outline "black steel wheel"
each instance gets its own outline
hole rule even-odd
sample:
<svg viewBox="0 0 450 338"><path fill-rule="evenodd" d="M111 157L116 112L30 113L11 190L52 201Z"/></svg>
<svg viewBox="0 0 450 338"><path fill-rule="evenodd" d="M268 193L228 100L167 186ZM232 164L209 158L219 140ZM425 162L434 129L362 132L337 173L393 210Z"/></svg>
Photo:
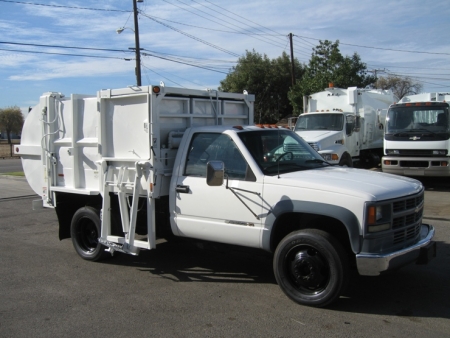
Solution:
<svg viewBox="0 0 450 338"><path fill-rule="evenodd" d="M97 261L108 256L108 252L105 252L106 247L100 244L98 240L101 232L101 222L98 209L90 207L83 207L76 211L72 219L71 226L71 235L73 244L76 251L83 259L91 261Z"/></svg>
<svg viewBox="0 0 450 338"><path fill-rule="evenodd" d="M286 236L279 244L276 250L273 263L275 276L279 285L285 294L294 301L300 304L309 306L322 307L327 306L338 298L344 290L348 283L349 273L349 265L342 247L331 235L324 231L312 229L293 232Z"/></svg>

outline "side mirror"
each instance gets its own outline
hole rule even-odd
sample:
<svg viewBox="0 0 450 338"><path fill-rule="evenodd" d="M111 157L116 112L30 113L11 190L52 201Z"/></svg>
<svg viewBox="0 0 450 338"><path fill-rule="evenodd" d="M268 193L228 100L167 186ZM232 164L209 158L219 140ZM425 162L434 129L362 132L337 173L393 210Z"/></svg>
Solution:
<svg viewBox="0 0 450 338"><path fill-rule="evenodd" d="M209 161L207 164L207 171L206 180L208 185L211 186L220 186L223 184L224 178L224 163L221 161Z"/></svg>

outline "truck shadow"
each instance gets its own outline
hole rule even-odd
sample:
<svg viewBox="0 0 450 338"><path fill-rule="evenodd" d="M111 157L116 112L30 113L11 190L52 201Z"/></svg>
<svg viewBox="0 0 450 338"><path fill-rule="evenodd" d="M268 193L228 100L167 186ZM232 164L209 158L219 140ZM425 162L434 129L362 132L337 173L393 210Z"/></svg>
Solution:
<svg viewBox="0 0 450 338"><path fill-rule="evenodd" d="M117 265L134 266L140 270L176 282L204 282L227 283L276 283L272 270L272 256L260 250L236 247L215 243L190 240L177 240L173 242L164 242L157 245L157 250L143 251L137 256L131 256L119 254L112 259L103 262Z"/></svg>
<svg viewBox="0 0 450 338"><path fill-rule="evenodd" d="M353 271L348 289L337 302L326 309L333 311L372 314L405 317L412 321L419 322L421 317L450 318L450 294L448 290L450 278L450 245L443 242L438 242L438 256L427 265L423 266L410 265L392 273L375 277L358 276L357 271ZM258 283L277 284L272 269L272 255L256 250L238 248L220 244L199 242L182 241L173 243L169 242L158 244L158 250L144 251L138 256L131 256L120 254L104 263L119 265L134 266L139 270L168 280L172 282L219 283ZM280 301L292 302L284 294L280 291Z"/></svg>
<svg viewBox="0 0 450 338"><path fill-rule="evenodd" d="M426 191L435 191L446 192L450 192L450 177L412 177L414 178L420 181L421 181L424 186Z"/></svg>

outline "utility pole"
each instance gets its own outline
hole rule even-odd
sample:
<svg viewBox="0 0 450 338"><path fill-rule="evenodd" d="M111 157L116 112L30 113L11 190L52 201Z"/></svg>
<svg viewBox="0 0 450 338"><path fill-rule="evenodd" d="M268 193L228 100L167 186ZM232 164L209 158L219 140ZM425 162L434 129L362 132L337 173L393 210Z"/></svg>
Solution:
<svg viewBox="0 0 450 338"><path fill-rule="evenodd" d="M375 70L368 71L366 72L373 73L374 75L376 80L375 85L375 89L377 89L377 72L379 72L383 73L387 70L383 69L373 69Z"/></svg>
<svg viewBox="0 0 450 338"><path fill-rule="evenodd" d="M141 86L142 85L141 80L141 58L140 51L139 34L138 17L137 6L137 2L143 2L143 0L132 0L133 2L134 22L135 44L136 62L136 66L135 70L137 86Z"/></svg>
<svg viewBox="0 0 450 338"><path fill-rule="evenodd" d="M294 63L293 46L293 38L292 40L293 35L291 32L289 35L290 42L290 46L291 64L291 70L292 82L292 86L296 85L295 84L295 80Z"/></svg>

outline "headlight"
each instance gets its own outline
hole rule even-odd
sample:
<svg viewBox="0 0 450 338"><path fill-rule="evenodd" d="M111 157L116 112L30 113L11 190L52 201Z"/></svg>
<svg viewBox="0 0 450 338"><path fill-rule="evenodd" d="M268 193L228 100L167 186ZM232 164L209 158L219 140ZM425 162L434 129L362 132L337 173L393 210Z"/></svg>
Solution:
<svg viewBox="0 0 450 338"><path fill-rule="evenodd" d="M323 153L321 154L320 154L324 159L326 161L335 161L339 160L339 156L337 154Z"/></svg>
<svg viewBox="0 0 450 338"><path fill-rule="evenodd" d="M387 230L389 230L391 226L390 221L389 209L389 205L379 205L377 206L373 205L368 207L366 217L367 215L367 229L369 233L377 232Z"/></svg>
<svg viewBox="0 0 450 338"><path fill-rule="evenodd" d="M399 155L400 153L400 151L398 150L390 149L386 149L386 154L389 154L387 155L392 154Z"/></svg>

